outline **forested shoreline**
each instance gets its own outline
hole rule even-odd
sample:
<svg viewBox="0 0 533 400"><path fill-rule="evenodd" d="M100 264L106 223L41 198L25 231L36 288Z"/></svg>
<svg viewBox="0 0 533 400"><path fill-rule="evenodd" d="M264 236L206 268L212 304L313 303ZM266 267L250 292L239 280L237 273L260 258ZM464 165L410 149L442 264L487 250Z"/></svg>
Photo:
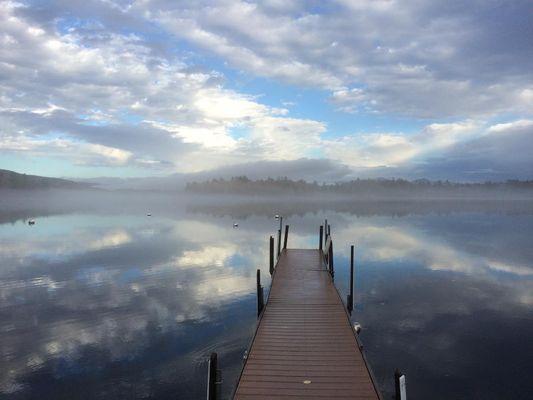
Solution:
<svg viewBox="0 0 533 400"><path fill-rule="evenodd" d="M463 183L447 181L433 181L422 179L412 181L403 179L357 179L348 181L329 183L308 182L303 180L291 180L286 177L252 180L245 176L240 176L227 179L221 178L199 182L193 181L186 184L185 191L189 193L202 194L262 195L274 195L278 194L297 195L313 194L334 195L352 195L383 196L394 195L403 197L416 195L421 196L426 195L448 197L482 196L488 194L521 194L533 197L533 181L510 180L502 182Z"/></svg>

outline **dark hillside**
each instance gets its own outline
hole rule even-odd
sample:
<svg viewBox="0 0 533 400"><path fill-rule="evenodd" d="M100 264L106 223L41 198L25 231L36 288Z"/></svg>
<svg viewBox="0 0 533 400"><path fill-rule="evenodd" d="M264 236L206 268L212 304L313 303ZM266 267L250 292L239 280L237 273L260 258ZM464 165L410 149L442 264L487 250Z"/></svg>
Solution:
<svg viewBox="0 0 533 400"><path fill-rule="evenodd" d="M54 188L71 189L89 188L87 184L80 183L64 179L43 177L39 176L22 174L8 170L0 169L0 189L50 189Z"/></svg>

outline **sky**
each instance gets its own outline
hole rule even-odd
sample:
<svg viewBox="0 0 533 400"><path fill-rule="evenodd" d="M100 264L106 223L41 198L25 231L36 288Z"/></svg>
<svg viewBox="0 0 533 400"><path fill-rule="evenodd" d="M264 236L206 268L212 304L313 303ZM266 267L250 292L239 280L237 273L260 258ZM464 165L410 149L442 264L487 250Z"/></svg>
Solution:
<svg viewBox="0 0 533 400"><path fill-rule="evenodd" d="M362 177L449 179L459 181L533 179L533 4L529 1L474 0L470 1L375 0L289 1L285 0L247 1L78 0L17 2L0 0L0 168L38 175L78 178L103 177L145 177L216 171L337 180Z"/></svg>

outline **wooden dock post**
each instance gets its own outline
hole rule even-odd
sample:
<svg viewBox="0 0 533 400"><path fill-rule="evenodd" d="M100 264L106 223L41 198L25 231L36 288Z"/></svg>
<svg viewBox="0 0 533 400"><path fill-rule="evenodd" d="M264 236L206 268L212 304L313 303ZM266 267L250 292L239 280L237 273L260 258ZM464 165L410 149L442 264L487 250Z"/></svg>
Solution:
<svg viewBox="0 0 533 400"><path fill-rule="evenodd" d="M350 291L348 296L347 297L347 306L348 310L351 314L353 310L354 286L354 245L351 246L350 268Z"/></svg>
<svg viewBox="0 0 533 400"><path fill-rule="evenodd" d="M332 279L334 279L334 270L333 251L333 241L330 241L329 253L328 258L329 262L330 272Z"/></svg>
<svg viewBox="0 0 533 400"><path fill-rule="evenodd" d="M287 249L287 245L289 229L289 225L285 225L285 229L284 244L283 249Z"/></svg>
<svg viewBox="0 0 533 400"><path fill-rule="evenodd" d="M323 248L323 234L324 232L322 224L320 227L319 234L319 250L322 250Z"/></svg>
<svg viewBox="0 0 533 400"><path fill-rule="evenodd" d="M274 269L274 240L273 236L270 236L270 242L269 261L269 271L272 276Z"/></svg>
<svg viewBox="0 0 533 400"><path fill-rule="evenodd" d="M256 279L257 281L257 313L258 317L259 317L264 307L264 297L263 288L261 285L260 269L257 269Z"/></svg>
<svg viewBox="0 0 533 400"><path fill-rule="evenodd" d="M278 260L281 252L281 248L282 230L282 224L283 218L284 217L280 216L280 225L278 231L278 235L277 254L277 258Z"/></svg>
<svg viewBox="0 0 533 400"><path fill-rule="evenodd" d="M208 363L207 389L207 400L217 400L217 354L216 352L212 352L210 356Z"/></svg>
<svg viewBox="0 0 533 400"><path fill-rule="evenodd" d="M282 236L281 229L278 229L277 249L277 258L278 260L280 255L281 249L281 240Z"/></svg>
<svg viewBox="0 0 533 400"><path fill-rule="evenodd" d="M395 400L407 400L406 391L406 382L405 375L401 373L397 368L394 375L395 377Z"/></svg>

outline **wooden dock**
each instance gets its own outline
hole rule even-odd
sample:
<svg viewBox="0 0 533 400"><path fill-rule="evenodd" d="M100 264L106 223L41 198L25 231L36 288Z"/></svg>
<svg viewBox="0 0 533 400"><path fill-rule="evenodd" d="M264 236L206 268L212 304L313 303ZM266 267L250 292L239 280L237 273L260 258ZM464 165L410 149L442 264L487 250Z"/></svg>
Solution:
<svg viewBox="0 0 533 400"><path fill-rule="evenodd" d="M333 282L332 242L330 236L322 251L322 234L319 249L283 249L274 270L272 284L268 301L260 311L258 326L234 394L235 400L282 399L381 399L380 395L362 353L360 345L346 309ZM258 283L258 293L263 293Z"/></svg>

